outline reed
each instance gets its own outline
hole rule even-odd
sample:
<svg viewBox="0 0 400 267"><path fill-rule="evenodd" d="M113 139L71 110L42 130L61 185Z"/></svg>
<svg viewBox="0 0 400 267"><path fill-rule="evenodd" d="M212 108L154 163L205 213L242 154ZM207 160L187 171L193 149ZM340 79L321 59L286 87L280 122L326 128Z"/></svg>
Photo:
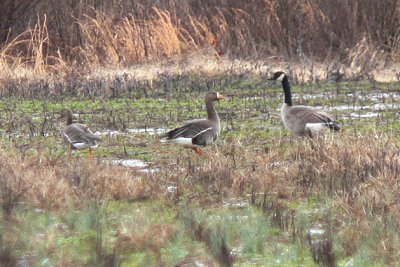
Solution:
<svg viewBox="0 0 400 267"><path fill-rule="evenodd" d="M215 56L227 55L232 58L255 58L259 59L274 58L279 60L304 62L309 61L328 63L333 60L355 68L357 72L370 71L385 62L398 62L400 34L399 27L400 8L396 0L374 1L322 1L308 0L303 2L270 0L266 1L232 1L228 3L223 1L204 1L201 6L196 3L183 3L176 1L160 1L156 4L141 0L133 2L123 1L118 5L111 1L103 1L93 6L90 1L81 1L78 5L64 0L48 6L39 1L10 8L6 1L2 3L6 12L4 18L21 18L20 20L12 19L4 21L5 27L0 35L2 41L0 62L4 68L23 64L38 71L70 73L74 68L92 71L100 66L130 66L135 63L189 55L191 53L211 49ZM37 20L36 24L32 27L28 22Z"/></svg>
<svg viewBox="0 0 400 267"><path fill-rule="evenodd" d="M288 144L282 137L274 137L267 152L252 149L242 145L246 141L239 138L234 142L227 143L215 150L207 150L204 159L199 159L192 154L182 155L181 151L171 151L167 157L160 155L156 161L160 167L156 172L144 172L99 162L80 160L65 161L64 154L51 156L41 153L32 155L0 150L1 201L3 218L5 222L15 220L15 212L22 205L31 208L35 207L49 211L60 211L64 209L87 210L88 204L93 203L97 205L111 201L127 201L149 199L162 202L169 206L178 206L182 213L182 223L195 230L193 238L206 244L217 261L229 265L233 261L228 255L230 243L226 243L224 228L210 228L192 214L191 209L198 206L204 207L217 205L230 197L244 198L263 211L273 226L292 233L292 240L302 240L306 238L304 231L305 225L292 205L301 200L319 199L331 203L329 222L331 234L326 244L312 252L316 255L331 255L325 260L331 262L346 255L357 258L363 246L367 246L371 259L384 259L387 265L398 261L398 211L399 195L398 174L400 167L398 152L398 141L392 135L370 130L361 136L356 133L344 133L315 140L295 140ZM151 251L162 262L161 250L174 240L178 229L167 223L150 225L142 231L118 233L114 249L118 253L124 251ZM188 201L191 206L186 213L183 203ZM258 240L258 249L262 251L264 241ZM174 193L166 189L171 186L175 188ZM113 253L103 252L114 259ZM158 238L150 238L156 232Z"/></svg>

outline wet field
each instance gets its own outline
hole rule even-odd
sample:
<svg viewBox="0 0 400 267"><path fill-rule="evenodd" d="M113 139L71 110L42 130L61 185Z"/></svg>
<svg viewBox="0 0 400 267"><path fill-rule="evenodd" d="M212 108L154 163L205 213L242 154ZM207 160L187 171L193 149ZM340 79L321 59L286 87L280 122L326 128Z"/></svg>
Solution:
<svg viewBox="0 0 400 267"><path fill-rule="evenodd" d="M95 96L90 94L77 98L72 95L66 96L39 97L29 100L18 97L5 97L0 100L0 119L3 142L12 144L22 151L38 152L45 147L36 145L35 139L40 143L45 140L49 145L46 149L58 154L63 148L59 135L64 123L58 119L60 110L65 107L74 111L74 121L87 124L95 134L101 136L102 141L95 154L97 159L130 167L146 167L150 161L155 163L171 150L176 152L176 148L169 146L160 146L158 140L165 132L178 126L188 120L206 117L203 97L208 88L218 91L227 96L227 100L218 102L217 109L220 115L222 129L219 144L223 145L224 141L240 136L241 141L255 149L268 145L268 137L289 134L284 129L280 119L280 108L283 98L281 84L265 81L262 76L254 79L246 77L237 77L233 79L201 80L188 81L187 76L172 82L167 80L159 84L157 89L143 89L147 84L141 84L129 89L129 93L123 91L119 97ZM346 131L360 131L373 128L396 132L399 127L398 120L400 104L400 93L396 84L379 84L366 81L350 81L341 83L305 84L294 84L292 89L294 104L313 106L331 113L340 123ZM84 152L76 152L78 157Z"/></svg>
<svg viewBox="0 0 400 267"><path fill-rule="evenodd" d="M65 210L33 204L25 200L19 203L15 218L22 222L28 216L31 223L16 228L24 245L17 254L17 266L53 266L58 264L60 257L76 257L67 264L87 264L98 259L91 252L98 244L98 234L102 235L101 246L105 251L114 249L114 256L122 266L216 266L222 262L219 241L228 246L230 259L241 266L314 266L333 253L337 258L332 260L341 266L363 266L363 250L355 250L352 255L346 252L346 233L337 221L344 221L342 206L335 196L351 196L356 185L348 173L338 174L337 181L331 181L335 173L327 174L321 172L329 166L331 158L325 147L335 147L335 135L328 134L326 142L317 147L318 157L327 156L326 167L317 170L305 160L312 160L313 149L305 142L293 139L283 127L280 116L283 94L281 84L268 82L262 77L241 77L206 79L184 77L161 80L150 89L147 83L113 83L112 95L104 95L101 85L98 93L87 84L76 88L66 95L55 93L45 97L39 94L30 99L22 96L8 95L0 99L1 144L4 150L23 158L56 159L56 166L65 166L71 170L80 169L82 163L99 169L117 167L118 175L125 174L131 179L151 183L155 191L146 191L138 197L99 197L83 207L72 206ZM400 98L399 83L381 84L368 81L353 81L299 84L292 81L293 104L309 105L329 111L344 128L342 145L375 135L387 134L396 138L399 132ZM205 154L201 159L190 151L171 145L161 145L159 138L167 131L180 125L187 120L206 117L203 97L208 90L218 91L228 98L215 106L221 117L221 134L217 144L204 149ZM77 151L69 162L59 134L65 122L58 119L61 108L73 109L75 121L87 124L102 140L94 153L95 161L87 163L88 151ZM287 171L295 166L297 176ZM29 238L23 237L26 231L32 233ZM79 179L85 176L77 171ZM341 156L332 161L335 165ZM85 92L78 97L76 92ZM198 230L197 234L189 233L194 230Z"/></svg>

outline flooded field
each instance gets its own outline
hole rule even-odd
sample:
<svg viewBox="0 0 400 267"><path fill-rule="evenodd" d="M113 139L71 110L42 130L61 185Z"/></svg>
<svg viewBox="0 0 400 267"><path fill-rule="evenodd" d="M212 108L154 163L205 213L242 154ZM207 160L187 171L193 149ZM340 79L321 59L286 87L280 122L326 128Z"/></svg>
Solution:
<svg viewBox="0 0 400 267"><path fill-rule="evenodd" d="M350 228L342 226L345 204L338 201L336 196L351 198L353 187L361 188L361 182L347 182L350 176L347 172L333 181L334 172L328 175L308 164L306 157L312 157L313 149L321 153L320 158L327 156L325 170L329 167L330 156L326 147L335 147L335 136L329 133L325 143L313 148L301 140L293 140L279 118L283 96L281 85L268 82L262 78L241 77L229 82L222 79L211 82L196 80L161 84L154 90L143 90L143 85L131 89L129 93L110 98L91 94L81 97L73 96L28 99L10 96L0 99L0 132L2 148L24 160L37 157L37 162L48 162L46 166L67 166L70 177L78 190L87 172L104 169L113 180L118 180L121 175L140 184L125 194L105 192L106 197L92 198L78 208L70 207L63 211L52 206L42 206L39 199L29 203L26 199L17 204L14 220L22 221L29 216L32 225L24 224L14 231L33 233L24 242L23 252L16 252L17 266L56 266L64 252L71 257L83 255L65 264L87 264L93 256L91 251L100 244L103 253L124 266L219 266L225 257L239 266L310 266L332 262L340 266L362 266L365 250L354 248L352 252L346 252L349 240L344 237ZM400 98L399 83L381 84L361 81L339 83L309 84L293 85L293 104L311 105L330 112L344 128L342 144L354 142L356 136L390 134L396 141L400 128ZM204 96L208 88L226 95L227 99L218 103L216 107L220 115L222 131L217 144L206 148L203 157L197 157L192 151L170 145L161 145L159 139L165 132L178 126L187 120L205 117ZM69 161L59 133L66 123L58 119L61 108L73 109L75 121L87 124L102 140L94 152L94 162L87 162L88 151L76 151ZM379 265L379 261L372 257L371 261ZM339 156L331 162L343 160ZM227 251L220 250L221 246L226 246ZM295 165L295 175L290 174ZM91 207L93 200L97 206Z"/></svg>
<svg viewBox="0 0 400 267"><path fill-rule="evenodd" d="M133 164L118 160L147 160L155 161L170 151L178 149L170 146L160 147L158 140L164 133L190 119L203 118L205 114L203 97L206 91L200 93L195 88L184 93L178 92L169 92L166 98L159 97L160 92L155 91L154 96L142 97L122 97L114 99L103 99L103 97L50 99L25 100L16 98L5 98L0 101L0 113L1 132L4 142L13 143L22 150L36 149L34 139L46 139L51 145L51 150L59 150L63 147L59 136L64 122L59 120L59 110L64 107L73 109L75 121L88 124L95 134L102 138L101 146L96 150L96 159L109 159L117 164L129 166ZM398 128L399 103L400 93L396 84L370 84L366 82L350 82L333 85L328 83L321 86L307 84L293 87L293 100L295 104L310 105L329 112L342 124L345 130L359 130L373 127L392 131ZM280 108L283 98L281 86L261 80L256 80L252 83L246 79L228 85L224 88L220 83L215 89L228 96L226 101L220 101L217 106L221 119L222 132L219 144L223 145L225 140L240 136L241 141L257 149L268 143L268 136L287 135L280 120Z"/></svg>

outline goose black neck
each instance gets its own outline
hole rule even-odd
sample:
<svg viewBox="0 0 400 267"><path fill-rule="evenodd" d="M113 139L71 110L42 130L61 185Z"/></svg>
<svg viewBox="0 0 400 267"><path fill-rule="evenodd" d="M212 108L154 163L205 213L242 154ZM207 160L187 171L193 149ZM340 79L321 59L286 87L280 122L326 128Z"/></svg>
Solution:
<svg viewBox="0 0 400 267"><path fill-rule="evenodd" d="M292 106L292 101L291 90L289 82L287 77L284 77L283 81L282 79L282 84L284 92L284 101L288 106Z"/></svg>
<svg viewBox="0 0 400 267"><path fill-rule="evenodd" d="M209 120L218 121L219 119L218 113L216 111L214 106L214 102L212 101L206 101L206 108L208 116L208 118Z"/></svg>

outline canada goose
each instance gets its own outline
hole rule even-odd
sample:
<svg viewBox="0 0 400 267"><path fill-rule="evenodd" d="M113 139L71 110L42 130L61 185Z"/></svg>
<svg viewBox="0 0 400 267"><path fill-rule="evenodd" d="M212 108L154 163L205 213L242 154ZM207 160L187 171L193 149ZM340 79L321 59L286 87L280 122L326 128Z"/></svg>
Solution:
<svg viewBox="0 0 400 267"><path fill-rule="evenodd" d="M208 92L205 98L206 107L208 118L206 119L198 119L189 121L181 127L175 129L167 133L165 137L161 139L161 142L177 144L187 148L191 148L200 156L202 155L202 151L201 147L204 147L214 142L218 137L220 130L220 120L218 114L215 109L214 105L214 101L218 101L226 98L217 92Z"/></svg>
<svg viewBox="0 0 400 267"><path fill-rule="evenodd" d="M276 80L281 82L283 87L284 93L284 102L281 108L281 114L282 120L284 124L287 129L294 134L299 136L303 136L307 135L311 137L315 134L325 129L331 129L335 131L340 131L340 125L336 122L334 120L332 116L324 112L309 106L293 106L292 101L291 90L288 78L286 74L282 70L274 73L273 77L267 80Z"/></svg>
<svg viewBox="0 0 400 267"><path fill-rule="evenodd" d="M93 160L93 148L98 147L97 141L101 141L99 137L93 134L93 133L85 124L75 123L72 122L72 111L68 109L63 109L60 113L60 118L66 118L66 127L62 131L62 136L64 143L68 146L69 158L71 155L71 150L80 150L89 149L89 158Z"/></svg>

